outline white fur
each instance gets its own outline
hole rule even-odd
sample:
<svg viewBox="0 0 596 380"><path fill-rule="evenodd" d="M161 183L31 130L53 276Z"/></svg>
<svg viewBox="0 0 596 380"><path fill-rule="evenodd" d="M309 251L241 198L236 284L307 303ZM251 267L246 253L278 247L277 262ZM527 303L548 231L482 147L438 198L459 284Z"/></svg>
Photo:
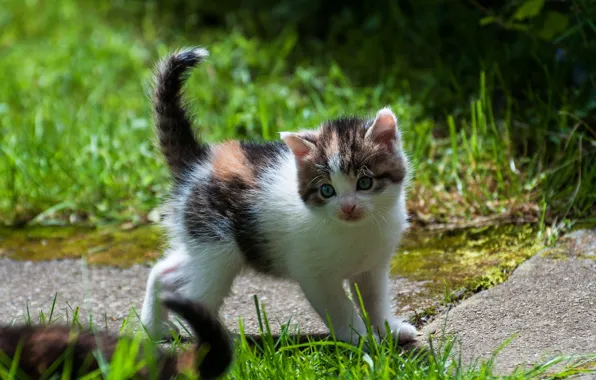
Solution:
<svg viewBox="0 0 596 380"><path fill-rule="evenodd" d="M328 163L329 167L332 172L339 172L340 170L340 160L341 160L340 156L338 152L332 154L328 161Z"/></svg>
<svg viewBox="0 0 596 380"><path fill-rule="evenodd" d="M321 208L309 208L299 199L296 160L289 152L281 165L268 168L263 183L271 183L258 196L255 208L260 218L262 230L267 232L275 272L298 282L312 306L325 322L330 318L336 337L343 341L354 342L366 333L365 326L355 306L346 295L342 286L344 280L349 280L352 287L357 282L367 312L373 325L381 335L386 334L384 324L387 320L393 334L403 342L415 340L416 329L394 317L391 312L388 289L389 261L399 243L402 233L407 227L405 203L405 189L400 185L389 186L384 193L374 196L365 192L355 193L355 181L337 173L332 174L331 181L338 195ZM170 213L165 223L171 237L171 247L162 260L155 265L150 274L142 314L142 321L152 336L159 338L169 331L157 301L158 288L179 292L185 296L205 304L214 312L218 311L236 276L246 265L244 257L232 237L223 243L211 244L194 240L185 230L182 211L190 193L190 188L182 191L179 198L170 201L170 208L179 211ZM339 199L351 196L364 211L365 217L359 222L345 222L339 219ZM195 181L205 181L210 167L203 165L196 168L193 175Z"/></svg>

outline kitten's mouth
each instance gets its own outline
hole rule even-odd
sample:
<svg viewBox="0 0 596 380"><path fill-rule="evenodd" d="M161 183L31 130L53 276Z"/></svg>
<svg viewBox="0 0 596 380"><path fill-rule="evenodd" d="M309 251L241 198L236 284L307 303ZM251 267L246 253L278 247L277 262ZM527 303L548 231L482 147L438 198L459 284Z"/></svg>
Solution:
<svg viewBox="0 0 596 380"><path fill-rule="evenodd" d="M360 214L340 214L339 217L340 220L348 222L355 222L360 221L363 217L363 215L359 213Z"/></svg>

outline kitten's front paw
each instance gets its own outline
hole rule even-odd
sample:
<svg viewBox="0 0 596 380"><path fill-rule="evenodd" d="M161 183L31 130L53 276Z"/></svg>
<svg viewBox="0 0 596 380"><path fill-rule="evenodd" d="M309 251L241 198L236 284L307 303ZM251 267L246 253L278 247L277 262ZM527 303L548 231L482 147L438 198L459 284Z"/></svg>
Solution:
<svg viewBox="0 0 596 380"><path fill-rule="evenodd" d="M344 342L357 347L362 343L362 350L367 353L373 352L373 347L379 344L381 340L378 334L374 332L372 333L372 337L365 331L360 334L353 331L351 334L336 334L337 341Z"/></svg>
<svg viewBox="0 0 596 380"><path fill-rule="evenodd" d="M396 339L397 339L400 344L412 343L412 342L416 341L416 337L418 336L418 332L415 327L410 324L409 323L397 320L391 325L391 332Z"/></svg>
<svg viewBox="0 0 596 380"><path fill-rule="evenodd" d="M156 341L167 340L171 340L172 338L180 336L180 330L172 321L166 320L167 321L162 321L158 324L150 329L147 329L147 331L152 340Z"/></svg>
<svg viewBox="0 0 596 380"><path fill-rule="evenodd" d="M361 340L365 340L365 347L371 343L373 343L369 341L370 337L367 331L363 329L359 331L354 331L353 329L343 331L335 331L335 335L337 340L356 346L358 346ZM380 343L380 338L378 334L373 331L372 334L372 338L376 343Z"/></svg>
<svg viewBox="0 0 596 380"><path fill-rule="evenodd" d="M399 344L405 344L410 343L416 341L418 333L416 328L410 324L401 320L395 319L389 325L391 329L391 332L394 338L397 339Z"/></svg>

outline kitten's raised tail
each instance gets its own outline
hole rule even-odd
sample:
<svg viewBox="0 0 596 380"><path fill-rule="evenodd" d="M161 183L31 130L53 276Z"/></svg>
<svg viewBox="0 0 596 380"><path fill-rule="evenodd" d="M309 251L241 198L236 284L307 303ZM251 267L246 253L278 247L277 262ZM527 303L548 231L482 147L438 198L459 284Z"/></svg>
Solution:
<svg viewBox="0 0 596 380"><path fill-rule="evenodd" d="M216 315L214 315L202 305L188 300L172 293L166 293L161 296L161 300L167 308L177 314L183 319L189 323L198 341L196 350L187 351L184 355L178 358L178 370L183 370L186 368L191 368L196 369L197 365L200 372L200 379L206 379L217 378L225 372L233 360L233 347L231 338L224 326L219 321ZM197 357L201 347L207 344L209 349L205 356L201 358Z"/></svg>
<svg viewBox="0 0 596 380"><path fill-rule="evenodd" d="M160 146L162 153L165 157L170 170L175 179L182 180L186 171L191 167L192 163L198 161L207 154L207 149L196 138L192 129L192 123L182 101L182 87L189 74L190 70L203 61L210 55L206 49L195 47L176 51L159 62L154 73L154 92L153 102L155 111L157 131Z"/></svg>

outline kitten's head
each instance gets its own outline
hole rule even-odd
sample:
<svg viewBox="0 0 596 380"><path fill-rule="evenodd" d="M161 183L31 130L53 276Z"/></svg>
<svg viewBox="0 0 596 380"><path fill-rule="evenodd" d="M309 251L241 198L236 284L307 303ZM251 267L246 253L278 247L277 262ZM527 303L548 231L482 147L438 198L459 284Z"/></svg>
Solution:
<svg viewBox="0 0 596 380"><path fill-rule="evenodd" d="M406 176L407 162L401 148L401 139L396 117L389 108L384 108L379 111L374 119L344 118L326 122L317 130L292 133L284 131L281 136L293 153L297 162L300 196L307 206L342 222L352 224L377 218L382 219L387 210L395 204L403 188L402 184Z"/></svg>

